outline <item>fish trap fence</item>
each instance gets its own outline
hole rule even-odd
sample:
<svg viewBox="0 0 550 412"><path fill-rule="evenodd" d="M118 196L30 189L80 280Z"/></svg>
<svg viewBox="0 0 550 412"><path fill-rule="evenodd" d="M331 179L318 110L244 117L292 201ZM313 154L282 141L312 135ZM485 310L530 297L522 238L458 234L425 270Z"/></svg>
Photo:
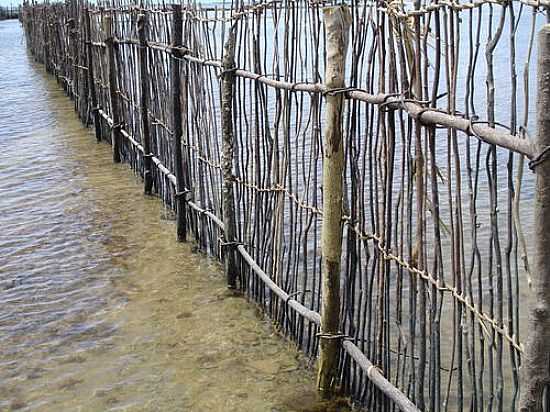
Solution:
<svg viewBox="0 0 550 412"><path fill-rule="evenodd" d="M541 75L535 85L537 55L541 73L548 74L549 35L543 28L550 2L528 0L469 2L354 1L344 6L322 1L276 1L214 5L111 2L85 3L25 4L22 20L31 52L68 92L83 123L95 125L96 139L112 143L114 162L128 162L144 179L144 193L157 195L177 212L177 239L194 238L202 250L223 259L230 287L239 288L255 301L309 357L321 357L319 386L324 390L334 391L334 384L368 410L539 410L550 402L547 396L550 258L545 258L548 205L547 127L548 80ZM537 93L539 123L535 126Z"/></svg>

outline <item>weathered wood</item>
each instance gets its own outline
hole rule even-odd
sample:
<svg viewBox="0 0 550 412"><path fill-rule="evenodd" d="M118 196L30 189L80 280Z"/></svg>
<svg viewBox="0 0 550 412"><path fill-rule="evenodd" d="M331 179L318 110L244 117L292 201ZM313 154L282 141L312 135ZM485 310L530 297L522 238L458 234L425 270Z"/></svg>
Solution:
<svg viewBox="0 0 550 412"><path fill-rule="evenodd" d="M69 27L68 25L70 43L69 58L70 74L71 72L70 96L74 101L74 107L75 111L78 111L79 100L79 88L77 64L78 60L78 41L76 23L75 18L71 17L69 20Z"/></svg>
<svg viewBox="0 0 550 412"><path fill-rule="evenodd" d="M43 26L44 49L44 62L45 68L47 72L51 72L50 53L50 44L48 28L49 24L48 20L48 16L45 11L43 17L44 21Z"/></svg>
<svg viewBox="0 0 550 412"><path fill-rule="evenodd" d="M533 279L533 286L535 301L530 309L529 328L529 334L521 368L521 388L520 411L543 411L543 395L550 380L550 245L550 162L548 157L541 158L541 162L535 168L536 175L535 212L535 255ZM545 25L539 34L537 106L537 126L536 149L540 153L550 147L550 77L550 25Z"/></svg>
<svg viewBox="0 0 550 412"><path fill-rule="evenodd" d="M234 27L230 30L228 38L224 46L224 54L222 64L222 101L221 105L222 137L222 158L223 188L222 197L223 219L225 227L224 234L224 266L229 288L236 288L237 277L238 275L235 250L236 240L235 212L234 203L234 191L233 187L234 181L233 169L234 165L234 158L233 113L232 109L234 85L235 79L234 73L235 63L234 57L235 51L235 32Z"/></svg>
<svg viewBox="0 0 550 412"><path fill-rule="evenodd" d="M89 93L92 107L91 109L95 130L95 134L97 142L101 142L101 132L99 111L94 74L93 59L93 51L91 29L91 15L87 7L85 10L85 27L87 39L86 49L87 57L87 62L88 72L87 70Z"/></svg>
<svg viewBox="0 0 550 412"><path fill-rule="evenodd" d="M184 181L182 147L182 136L184 128L182 122L182 111L187 112L186 104L187 100L187 88L185 83L182 94L181 85L182 81L179 55L176 54L175 58L171 58L171 68L170 72L172 91L173 129L174 137L173 141L174 159L174 169L177 184L176 191L176 214L177 240L181 242L186 241L187 233L186 208L185 196L187 188ZM182 12L180 4L173 4L173 46L177 48L182 46Z"/></svg>
<svg viewBox="0 0 550 412"><path fill-rule="evenodd" d="M322 249L322 301L318 389L323 397L329 397L333 394L338 374L338 364L340 349L340 281L342 242L342 212L344 156L342 137L342 114L344 95L340 93L332 94L328 92L326 96L325 122L323 142L324 146L323 171L323 218L321 239ZM351 15L346 5L326 7L323 12L326 30L326 43L327 55L325 81L328 90L344 88L345 79L345 65Z"/></svg>
<svg viewBox="0 0 550 412"><path fill-rule="evenodd" d="M109 14L103 16L102 26L103 24L104 41L107 47L108 74L109 80L109 93L113 123L111 127L111 137L112 143L113 161L118 164L121 160L121 143L122 139L120 130L121 126L121 118L119 112L117 78L116 74L115 45L112 30L112 16Z"/></svg>
<svg viewBox="0 0 550 412"><path fill-rule="evenodd" d="M149 95L149 91L147 67L147 52L146 29L146 16L143 14L139 14L137 23L138 29L139 47L140 93L140 112L141 122L142 142L144 150L144 193L148 195L152 193L153 180L151 162L151 137L149 125L148 107Z"/></svg>

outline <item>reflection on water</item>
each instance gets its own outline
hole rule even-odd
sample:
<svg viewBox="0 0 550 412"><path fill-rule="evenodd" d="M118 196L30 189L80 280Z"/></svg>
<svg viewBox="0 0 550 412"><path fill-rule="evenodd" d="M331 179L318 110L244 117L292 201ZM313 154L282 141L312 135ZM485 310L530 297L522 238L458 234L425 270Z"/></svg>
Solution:
<svg viewBox="0 0 550 412"><path fill-rule="evenodd" d="M270 328L244 300L227 294L218 264L190 252L190 246L176 243L172 218L158 200L143 198L141 182L131 176L127 166L112 165L109 146L95 144L92 134L80 126L69 101L42 68L33 64L22 43L22 32L17 21L0 22L0 140L4 151L0 159L0 388L0 410L81 411L125 410L164 411L288 411L315 408L314 380L295 351L275 336Z"/></svg>

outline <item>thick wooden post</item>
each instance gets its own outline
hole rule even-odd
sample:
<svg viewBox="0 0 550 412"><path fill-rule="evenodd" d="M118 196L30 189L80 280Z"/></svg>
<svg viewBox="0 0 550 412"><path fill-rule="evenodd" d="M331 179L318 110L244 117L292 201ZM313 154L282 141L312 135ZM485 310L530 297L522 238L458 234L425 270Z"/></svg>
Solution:
<svg viewBox="0 0 550 412"><path fill-rule="evenodd" d="M113 124L111 130L111 135L113 155L113 161L118 164L121 160L120 148L122 139L121 130L121 121L119 112L117 79L116 72L115 49L114 38L112 32L112 16L109 14L105 14L102 21L104 36L104 42L106 45L108 65L109 87L109 91L111 107L111 113Z"/></svg>
<svg viewBox="0 0 550 412"><path fill-rule="evenodd" d="M222 63L222 105L221 109L222 121L222 160L223 182L222 202L224 227L224 265L228 283L228 287L232 289L236 288L237 274L238 276L235 252L236 236L234 199L233 185L234 181L233 169L234 161L234 155L233 144L234 140L233 131L233 116L232 105L234 86L234 74L235 62L234 58L235 50L235 40L236 34L233 26L230 31L228 38L224 46L224 53Z"/></svg>
<svg viewBox="0 0 550 412"><path fill-rule="evenodd" d="M87 7L85 10L85 27L87 39L86 45L87 61L87 65L88 69L87 73L88 77L88 84L92 108L92 112L95 129L95 134L97 142L101 142L101 132L99 110L95 85L93 61L93 50L91 28L91 15Z"/></svg>
<svg viewBox="0 0 550 412"><path fill-rule="evenodd" d="M182 111L186 114L187 110L186 104L187 98L187 91L185 86L182 95L181 84L180 49L182 45L182 38L183 28L181 4L173 4L173 48L172 53L174 57L171 60L171 74L173 118L174 146L174 167L177 185L176 190L176 208L177 240L181 242L186 241L187 231L185 194L187 189L184 181L182 149L182 136L183 132Z"/></svg>
<svg viewBox="0 0 550 412"><path fill-rule="evenodd" d="M49 34L49 17L44 11L43 22L43 26L44 48L44 59L45 67L47 72L51 72L51 68L49 48L50 47Z"/></svg>
<svg viewBox="0 0 550 412"><path fill-rule="evenodd" d="M71 17L69 20L69 39L70 47L68 53L69 62L70 66L71 80L70 96L74 101L74 106L76 112L78 110L79 100L79 93L78 70L77 66L78 58L78 45L77 32L75 18Z"/></svg>
<svg viewBox="0 0 550 412"><path fill-rule="evenodd" d="M144 150L144 193L150 195L152 191L153 180L152 171L151 135L150 134L148 113L149 89L147 78L147 53L146 30L146 16L143 14L139 14L137 23L138 27L139 49L140 83L140 111L142 134L142 143Z"/></svg>
<svg viewBox="0 0 550 412"><path fill-rule="evenodd" d="M525 354L522 359L520 411L543 411L543 394L550 381L550 157L547 151L550 147L550 76L550 25L545 25L539 34L537 107L537 131L536 144L537 152L541 154L531 164L536 173L535 214L535 269L533 275L533 289L535 296L535 303L530 310L529 331ZM547 392L546 397L550 396Z"/></svg>
<svg viewBox="0 0 550 412"><path fill-rule="evenodd" d="M343 93L326 93L325 124L324 129L323 188L322 257L322 300L318 388L325 399L333 394L337 378L339 355L341 346L340 315L340 282L342 239L342 212L344 156L342 133L342 125ZM327 57L325 75L325 83L328 89L340 89L344 87L345 75L345 65L351 15L348 6L342 5L333 7L327 7L323 10L326 34L326 43Z"/></svg>

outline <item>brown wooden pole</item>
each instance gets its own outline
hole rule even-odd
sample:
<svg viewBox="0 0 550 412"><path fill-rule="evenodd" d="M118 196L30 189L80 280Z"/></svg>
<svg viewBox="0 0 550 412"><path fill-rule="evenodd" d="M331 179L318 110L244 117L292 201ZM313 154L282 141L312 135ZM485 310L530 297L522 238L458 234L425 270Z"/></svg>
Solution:
<svg viewBox="0 0 550 412"><path fill-rule="evenodd" d="M333 395L338 376L338 364L341 345L340 316L340 282L342 239L342 212L344 155L342 133L342 115L344 94L340 93L331 94L330 89L343 89L345 78L345 65L351 15L348 6L343 5L332 7L326 7L323 11L325 25L327 57L325 75L325 83L329 91L326 96L325 123L323 141L324 147L323 170L323 216L321 240L322 248L322 299L318 389L323 397L328 398Z"/></svg>
<svg viewBox="0 0 550 412"><path fill-rule="evenodd" d="M184 179L182 149L182 137L183 131L182 110L186 114L187 110L186 106L187 96L186 83L182 95L181 80L181 70L179 49L182 45L183 26L181 4L173 4L173 45L171 65L172 105L173 109L174 155L174 171L176 178L176 210L177 240L181 242L186 241L187 233L186 208L186 203L185 198L187 190Z"/></svg>
<svg viewBox="0 0 550 412"><path fill-rule="evenodd" d="M43 25L44 47L44 53L45 67L47 72L51 72L51 68L50 57L49 48L50 44L49 37L49 16L44 12L43 20L44 19Z"/></svg>
<svg viewBox="0 0 550 412"><path fill-rule="evenodd" d="M535 267L533 275L533 289L535 297L534 305L530 308L529 331L524 357L522 357L520 411L543 411L543 394L550 383L550 156L545 155L550 145L550 78L550 25L545 25L539 33L537 105L537 122L536 151L541 154L538 159L531 163L536 173L535 214ZM546 397L550 396L547 392Z"/></svg>
<svg viewBox="0 0 550 412"><path fill-rule="evenodd" d="M101 129L99 111L94 74L93 59L93 50L91 28L91 15L87 7L85 10L85 27L87 39L86 48L88 73L88 80L89 90L92 108L93 122L94 121L96 141L101 142Z"/></svg>
<svg viewBox="0 0 550 412"><path fill-rule="evenodd" d="M236 241L236 232L234 198L233 183L234 185L234 177L233 173L234 161L233 110L232 106L235 78L234 74L235 64L234 56L235 52L235 26L233 26L230 31L228 38L224 46L224 53L222 61L222 102L221 106L222 124L222 161L223 183L222 201L224 228L224 266L227 278L228 287L234 290L237 286L237 280L238 274L235 251Z"/></svg>
<svg viewBox="0 0 550 412"><path fill-rule="evenodd" d="M77 61L78 52L77 43L77 35L76 22L74 17L69 18L69 37L70 47L68 53L68 57L69 61L71 78L70 96L74 101L74 106L75 110L78 110L79 90L78 76Z"/></svg>
<svg viewBox="0 0 550 412"><path fill-rule="evenodd" d="M111 107L111 115L113 123L111 130L111 134L113 157L113 161L118 164L121 160L121 153L120 153L122 137L121 132L121 120L119 112L117 79L116 72L115 49L114 38L112 32L112 18L111 14L105 14L102 21L104 36L104 42L106 45L108 66L109 86L109 92Z"/></svg>
<svg viewBox="0 0 550 412"><path fill-rule="evenodd" d="M152 193L153 180L152 169L151 137L150 133L148 111L149 92L147 66L147 52L146 29L146 16L143 14L139 14L137 23L138 27L139 49L140 83L140 110L142 134L142 143L144 150L144 193L148 195Z"/></svg>

